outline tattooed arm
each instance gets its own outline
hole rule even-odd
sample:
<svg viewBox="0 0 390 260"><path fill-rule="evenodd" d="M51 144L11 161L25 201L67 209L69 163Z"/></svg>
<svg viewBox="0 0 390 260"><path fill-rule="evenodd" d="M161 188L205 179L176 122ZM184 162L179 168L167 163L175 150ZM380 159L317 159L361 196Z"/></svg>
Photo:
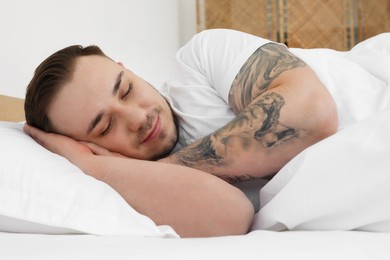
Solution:
<svg viewBox="0 0 390 260"><path fill-rule="evenodd" d="M214 174L230 182L234 182L267 176L275 173L292 158L307 147L336 132L338 120L335 105L330 95L312 70L301 60L288 51L286 47L271 42L259 48L246 62L237 75L231 87L229 98L229 103L233 111L237 114L236 118L222 128L211 134L200 139L162 161L184 165Z"/></svg>

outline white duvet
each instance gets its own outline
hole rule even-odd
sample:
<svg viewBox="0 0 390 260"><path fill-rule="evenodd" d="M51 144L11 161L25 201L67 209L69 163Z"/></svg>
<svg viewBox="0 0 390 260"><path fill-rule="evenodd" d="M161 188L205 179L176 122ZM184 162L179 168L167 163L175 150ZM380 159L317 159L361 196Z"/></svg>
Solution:
<svg viewBox="0 0 390 260"><path fill-rule="evenodd" d="M345 71L341 77L345 84L344 89L332 82L333 75L320 74L320 78L329 84L330 90L335 97L340 116L341 127L338 133L307 149L292 160L260 191L260 210L256 216L253 225L253 229L285 230L362 230L369 231L390 232L390 93L390 32L373 38L357 46L351 52L335 53L337 62L322 60L319 65L315 65L315 60L308 59L311 66L333 66L329 73L337 71ZM297 51L305 59L307 54Z"/></svg>

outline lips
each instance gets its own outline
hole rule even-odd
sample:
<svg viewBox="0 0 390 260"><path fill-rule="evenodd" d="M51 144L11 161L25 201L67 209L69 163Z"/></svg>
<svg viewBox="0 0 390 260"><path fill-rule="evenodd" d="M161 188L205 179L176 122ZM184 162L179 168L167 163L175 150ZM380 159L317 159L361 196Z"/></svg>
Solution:
<svg viewBox="0 0 390 260"><path fill-rule="evenodd" d="M145 138L142 142L143 144L148 142L154 139L159 136L159 135L161 131L161 123L159 115L157 115L156 119L149 133L148 132Z"/></svg>

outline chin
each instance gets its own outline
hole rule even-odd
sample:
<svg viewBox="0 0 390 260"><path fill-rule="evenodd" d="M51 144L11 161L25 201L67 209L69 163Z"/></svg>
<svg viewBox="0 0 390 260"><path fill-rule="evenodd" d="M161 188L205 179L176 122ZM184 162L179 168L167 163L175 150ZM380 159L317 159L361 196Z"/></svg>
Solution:
<svg viewBox="0 0 390 260"><path fill-rule="evenodd" d="M155 161L163 158L169 156L172 151L173 151L176 144L178 140L177 135L176 137L176 133L169 141L161 150L162 151L158 151L158 153L152 156L151 160Z"/></svg>
<svg viewBox="0 0 390 260"><path fill-rule="evenodd" d="M152 156L151 160L154 161L156 161L163 158L167 157L172 151L174 147L174 145L172 146L167 147L169 148L164 149L160 152L157 154Z"/></svg>

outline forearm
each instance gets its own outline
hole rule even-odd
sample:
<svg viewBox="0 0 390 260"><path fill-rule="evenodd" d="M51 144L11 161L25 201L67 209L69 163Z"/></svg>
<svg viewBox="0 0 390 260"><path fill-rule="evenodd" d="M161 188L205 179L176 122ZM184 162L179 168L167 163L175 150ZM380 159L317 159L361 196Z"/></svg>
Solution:
<svg viewBox="0 0 390 260"><path fill-rule="evenodd" d="M216 177L201 171L177 165L131 159L123 157L95 155L88 147L68 137L51 133L46 133L38 129L26 125L24 130L43 146L49 150L63 156L86 173L108 184L114 189L138 212L149 217L158 225L171 225L178 234L184 237L229 235L242 234L247 232L251 223L254 212L252 204L241 191Z"/></svg>
<svg viewBox="0 0 390 260"><path fill-rule="evenodd" d="M216 175L230 182L242 181L254 178L260 178L275 173L292 158L307 147L334 133L337 127L337 115L334 103L331 97L309 68L298 68L298 74L307 75L303 81L301 77L291 77L290 73L297 72L287 72L279 78L279 82L286 82L283 77L291 79L285 83L279 84L276 80L277 87L264 92L256 98L231 122L217 131L201 139L163 160L167 162L180 164L199 169Z"/></svg>
<svg viewBox="0 0 390 260"><path fill-rule="evenodd" d="M78 163L86 173L106 183L112 187L137 211L151 218L158 225L171 225L180 236L187 237L230 235L243 234L247 232L251 223L253 215L253 207L245 195L239 190L216 177L190 168L175 165L114 157L96 156L91 156Z"/></svg>

